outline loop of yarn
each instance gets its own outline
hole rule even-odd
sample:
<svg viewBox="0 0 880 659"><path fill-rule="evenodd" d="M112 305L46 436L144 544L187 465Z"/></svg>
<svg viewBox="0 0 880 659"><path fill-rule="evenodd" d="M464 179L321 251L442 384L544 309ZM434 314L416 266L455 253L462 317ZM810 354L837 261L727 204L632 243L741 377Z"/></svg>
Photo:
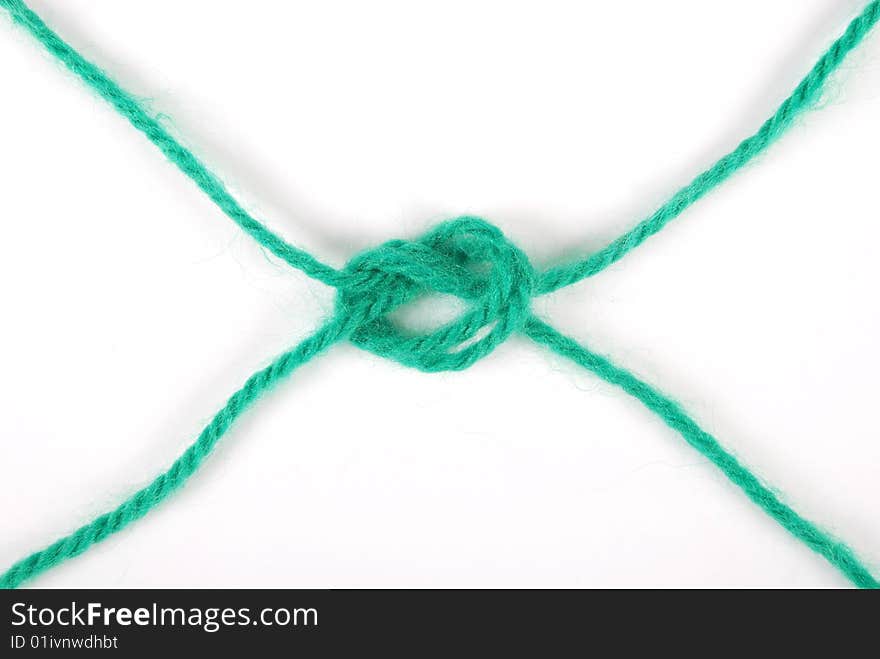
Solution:
<svg viewBox="0 0 880 659"><path fill-rule="evenodd" d="M801 516L688 416L674 400L607 359L559 332L530 312L531 299L596 274L626 255L768 147L818 97L828 77L880 19L880 0L870 2L762 127L675 194L657 211L601 250L578 261L535 274L526 256L493 225L472 216L445 222L416 240L394 240L357 255L340 271L281 239L248 213L198 158L174 138L136 99L65 42L20 0L0 0L0 6L61 62L124 116L205 192L220 209L265 248L298 270L337 289L336 313L313 334L249 378L228 400L189 448L166 470L115 508L11 566L0 578L0 588L12 588L79 554L147 514L193 475L234 421L262 395L302 365L340 341L347 340L378 355L428 372L464 369L492 351L515 331L568 359L637 399L713 464L750 499L789 532L828 561L858 587L879 588L880 584L849 547ZM458 296L469 306L459 318L428 334L413 336L397 327L388 314L427 292Z"/></svg>
<svg viewBox="0 0 880 659"><path fill-rule="evenodd" d="M464 369L489 353L515 331L521 328L528 317L534 282L533 270L525 254L505 238L499 229L479 218L461 217L441 224L415 241L394 240L360 254L351 260L344 271L347 276L338 287L337 312L351 327L350 340L356 345L373 353L428 372ZM442 293L456 296L468 302L470 307L460 318L426 335L408 337L387 316L393 310L425 293Z"/></svg>

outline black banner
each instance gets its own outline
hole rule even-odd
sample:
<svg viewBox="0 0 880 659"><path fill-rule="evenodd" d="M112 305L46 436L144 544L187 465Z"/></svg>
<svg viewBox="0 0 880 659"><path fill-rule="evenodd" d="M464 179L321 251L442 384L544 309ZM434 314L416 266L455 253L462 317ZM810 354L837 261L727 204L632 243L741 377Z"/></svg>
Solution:
<svg viewBox="0 0 880 659"><path fill-rule="evenodd" d="M827 649L840 653L848 641L877 629L880 607L876 594L862 593L787 591L641 591L281 590L26 590L0 592L5 636L0 644L0 657L89 652L121 656L190 651L230 651L235 657L250 651L287 650L308 651L310 656L336 656L343 651L367 651L415 657L442 649L455 657L510 648L520 651L530 648L541 656L556 648L554 654L613 647L599 656L615 656L638 650L681 650L711 643L703 650L745 648L758 640L766 650L768 642L782 641L790 651L794 641L808 639L813 650L818 650L823 639L833 639Z"/></svg>

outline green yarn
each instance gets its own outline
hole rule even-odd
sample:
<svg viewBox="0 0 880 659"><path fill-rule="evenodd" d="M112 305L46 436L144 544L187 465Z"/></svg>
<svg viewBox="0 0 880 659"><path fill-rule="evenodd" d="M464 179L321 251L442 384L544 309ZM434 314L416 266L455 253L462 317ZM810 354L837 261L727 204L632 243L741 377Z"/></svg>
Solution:
<svg viewBox="0 0 880 659"><path fill-rule="evenodd" d="M851 50L857 46L880 18L880 1L874 0L849 25L842 36L835 41L772 116L764 122L757 132L744 140L732 151L724 156L680 190L650 216L602 249L582 261L551 269L542 278L539 289L543 293L551 292L596 274L617 261L667 225L689 207L727 179L763 151L789 128L795 118L810 107L816 101L828 78Z"/></svg>
<svg viewBox="0 0 880 659"><path fill-rule="evenodd" d="M114 509L10 567L0 578L0 587L11 588L84 551L148 513L191 477L238 416L276 383L331 346L345 340L378 355L427 372L464 369L491 352L516 331L633 395L722 471L743 492L788 531L835 566L858 587L877 588L880 584L847 546L796 513L666 395L532 315L531 299L599 273L645 241L761 152L817 99L829 75L880 19L880 0L872 1L822 57L795 90L757 132L675 194L664 206L607 247L580 261L537 274L523 252L507 240L497 228L477 217L463 217L443 223L416 240L393 240L355 256L343 269L335 269L283 240L244 210L215 175L162 127L140 102L67 44L20 0L0 0L0 6L72 71L150 139L234 221L263 246L295 268L337 289L336 313L311 336L250 377L215 416L191 446L165 472ZM429 291L455 295L468 302L468 310L456 320L426 335L413 336L403 332L388 319L392 311Z"/></svg>
<svg viewBox="0 0 880 659"><path fill-rule="evenodd" d="M351 279L339 289L336 316L346 318L352 329L350 339L355 345L379 355L427 372L464 369L490 352L515 331L523 326L528 317L534 284L534 273L526 256L495 227L478 218L463 217L443 223L415 242L395 240L363 253L351 260L344 271ZM471 307L456 321L448 324L427 335L406 337L388 320L387 314L426 291L455 295L469 302ZM490 265L485 275L474 274L473 268Z"/></svg>
<svg viewBox="0 0 880 659"><path fill-rule="evenodd" d="M191 151L174 139L155 117L151 116L141 103L131 94L123 89L95 65L84 58L45 24L42 19L20 0L0 0L0 7L7 9L15 22L27 29L46 49L109 103L136 128L147 136L161 151L205 192L223 212L259 243L294 267L311 277L329 284L335 281L336 271L304 251L292 246L252 217L231 195L224 186Z"/></svg>
<svg viewBox="0 0 880 659"><path fill-rule="evenodd" d="M201 433L196 441L162 474L151 483L137 492L114 510L101 516L42 550L15 564L0 576L0 588L15 588L24 581L66 560L82 553L94 544L121 530L132 522L142 517L179 487L194 473L235 419L263 393L298 367L343 337L339 321L328 324L295 348L282 355L266 368L256 373L232 396Z"/></svg>
<svg viewBox="0 0 880 659"><path fill-rule="evenodd" d="M849 547L833 538L799 515L718 443L715 438L700 428L673 400L627 371L562 334L542 321L532 317L523 328L523 333L542 345L580 365L611 384L618 386L637 399L658 416L670 427L680 433L686 441L714 464L753 501L791 533L825 558L842 572L857 586L863 588L879 588L880 584L859 561Z"/></svg>

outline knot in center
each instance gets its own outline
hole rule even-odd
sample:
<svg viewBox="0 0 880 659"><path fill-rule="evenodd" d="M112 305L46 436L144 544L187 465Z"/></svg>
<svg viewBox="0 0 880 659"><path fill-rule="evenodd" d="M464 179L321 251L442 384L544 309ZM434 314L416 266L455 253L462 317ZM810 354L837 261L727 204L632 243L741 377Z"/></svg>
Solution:
<svg viewBox="0 0 880 659"><path fill-rule="evenodd" d="M344 282L338 288L337 311L343 323L349 324L350 339L355 345L379 355L425 371L461 370L488 354L524 323L530 312L530 302L534 286L534 272L525 254L504 237L499 229L479 218L461 217L441 224L416 240L393 240L355 256L346 266ZM388 317L389 313L427 292L455 295L469 304L468 309L457 319L427 334L415 335L405 332Z"/></svg>

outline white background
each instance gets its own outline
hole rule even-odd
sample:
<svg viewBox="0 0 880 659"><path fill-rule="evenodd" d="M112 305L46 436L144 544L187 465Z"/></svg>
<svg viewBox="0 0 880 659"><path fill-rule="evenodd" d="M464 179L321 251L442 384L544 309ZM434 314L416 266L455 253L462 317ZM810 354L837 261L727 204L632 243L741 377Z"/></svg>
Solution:
<svg viewBox="0 0 880 659"><path fill-rule="evenodd" d="M463 1L304 2L32 0L32 6L74 46L151 104L257 216L293 243L338 266L358 251L393 237L410 237L457 213L479 214L501 227L540 267L588 254L647 215L676 189L758 127L865 3L861 0L555 2ZM35 586L281 586L290 587L603 586L842 587L849 582L757 509L713 467L637 402L520 338L464 372L428 376L341 345L297 373L245 416L181 493L126 531L33 582ZM5 566L112 507L171 463L247 376L317 327L333 311L334 293L264 254L147 141L2 16L0 20L0 179L2 186L0 393L0 563ZM801 512L848 542L875 571L880 570L880 447L876 400L880 353L878 154L880 150L880 36L875 32L834 78L820 110L805 116L773 149L633 254L600 276L535 302L538 314L669 393ZM456 311L446 302L407 313L409 324L426 326Z"/></svg>

